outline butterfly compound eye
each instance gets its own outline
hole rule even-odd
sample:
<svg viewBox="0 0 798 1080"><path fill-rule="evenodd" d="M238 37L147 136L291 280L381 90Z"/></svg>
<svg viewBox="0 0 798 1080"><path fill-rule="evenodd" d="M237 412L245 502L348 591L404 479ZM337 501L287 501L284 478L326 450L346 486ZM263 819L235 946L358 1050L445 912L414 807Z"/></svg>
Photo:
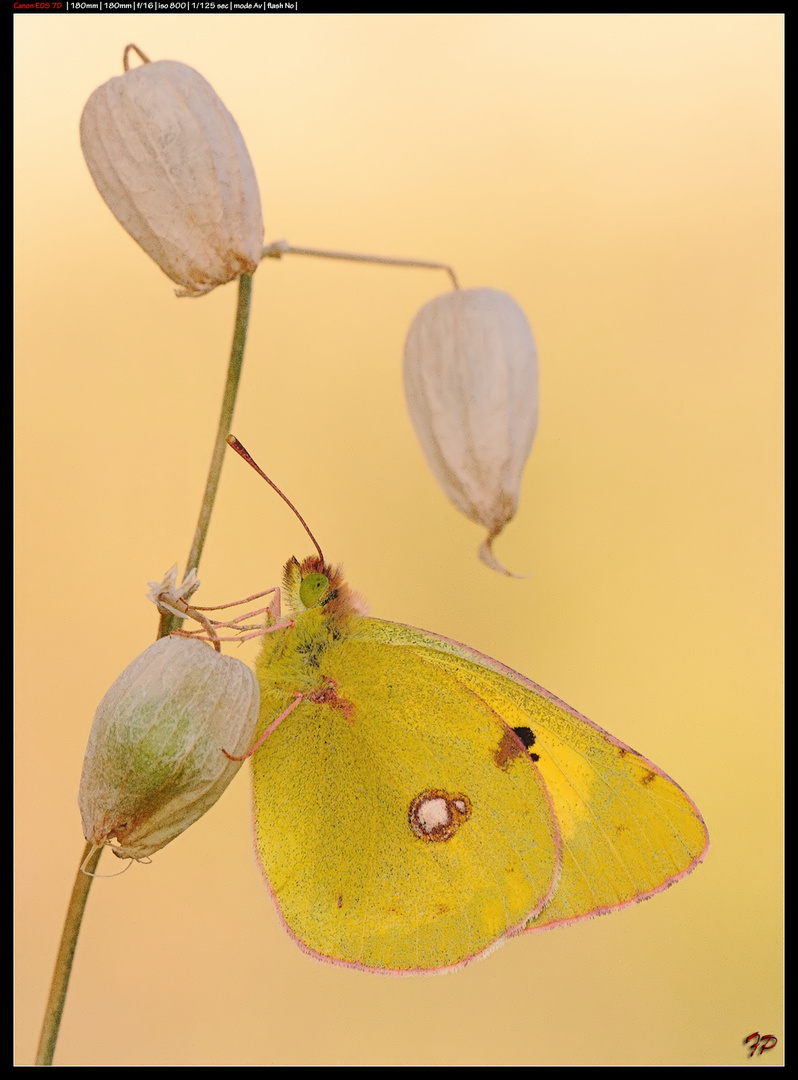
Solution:
<svg viewBox="0 0 798 1080"><path fill-rule="evenodd" d="M329 585L329 580L325 575L318 573L312 573L305 576L302 580L300 585L299 596L301 602L307 610L316 606L326 591Z"/></svg>

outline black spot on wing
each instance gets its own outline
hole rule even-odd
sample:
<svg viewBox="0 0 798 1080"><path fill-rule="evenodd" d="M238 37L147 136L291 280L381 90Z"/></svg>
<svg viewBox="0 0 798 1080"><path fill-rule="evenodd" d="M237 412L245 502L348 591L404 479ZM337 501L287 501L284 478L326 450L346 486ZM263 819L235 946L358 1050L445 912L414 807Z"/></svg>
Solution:
<svg viewBox="0 0 798 1080"><path fill-rule="evenodd" d="M521 726L513 729L514 732L521 741L529 753L530 757L535 761L539 761L539 756L530 749L534 744L536 740L534 733L529 727Z"/></svg>

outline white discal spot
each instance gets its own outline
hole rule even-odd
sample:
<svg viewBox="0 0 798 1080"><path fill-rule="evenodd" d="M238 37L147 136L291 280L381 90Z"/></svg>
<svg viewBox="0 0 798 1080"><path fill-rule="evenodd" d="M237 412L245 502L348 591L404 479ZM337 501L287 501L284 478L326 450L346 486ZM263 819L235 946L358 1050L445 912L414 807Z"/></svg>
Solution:
<svg viewBox="0 0 798 1080"><path fill-rule="evenodd" d="M408 818L411 829L419 839L436 842L447 841L453 837L463 823L467 821L471 815L471 803L463 793L454 794L438 789L430 789L422 792L414 798L409 808Z"/></svg>
<svg viewBox="0 0 798 1080"><path fill-rule="evenodd" d="M446 800L442 798L433 798L421 803L416 810L416 819L424 832L428 834L436 828L446 827L450 822L450 813Z"/></svg>

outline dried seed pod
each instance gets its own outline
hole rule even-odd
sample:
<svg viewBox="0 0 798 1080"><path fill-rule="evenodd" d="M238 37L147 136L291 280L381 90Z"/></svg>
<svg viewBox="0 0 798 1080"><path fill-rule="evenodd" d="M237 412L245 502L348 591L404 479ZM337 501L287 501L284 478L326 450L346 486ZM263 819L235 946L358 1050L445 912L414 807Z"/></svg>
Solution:
<svg viewBox="0 0 798 1080"><path fill-rule="evenodd" d="M508 574L492 552L491 543L517 510L522 470L534 439L538 414L537 359L533 337L521 307L507 294L487 287L449 292L430 301L416 314L409 330L404 353L404 383L410 415L430 467L450 501L469 518L489 531L479 550L480 559L490 567Z"/></svg>
<svg viewBox="0 0 798 1080"><path fill-rule="evenodd" d="M184 288L178 295L200 295L257 267L262 253L263 227L259 191L253 166L237 124L209 83L197 72L183 63L164 60L146 63L104 83L90 97L81 116L80 133L84 156L99 192L121 224L171 279Z"/></svg>
<svg viewBox="0 0 798 1080"><path fill-rule="evenodd" d="M181 637L164 637L152 644L125 669L106 694L96 712L85 756L79 796L84 835L93 844L110 844L119 858L144 859L167 844L215 803L242 764L223 754L244 755L252 744L259 710L259 690L255 676L240 660L220 654L202 642Z"/></svg>

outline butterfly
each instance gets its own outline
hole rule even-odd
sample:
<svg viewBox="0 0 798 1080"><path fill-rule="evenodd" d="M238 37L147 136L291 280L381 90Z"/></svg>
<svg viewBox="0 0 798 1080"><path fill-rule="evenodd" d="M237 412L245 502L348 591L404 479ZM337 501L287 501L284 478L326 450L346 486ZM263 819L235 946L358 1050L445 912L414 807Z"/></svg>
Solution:
<svg viewBox="0 0 798 1080"><path fill-rule="evenodd" d="M362 601L321 554L285 564L283 584L291 619L265 635L256 670L261 692L260 733L268 732L253 757L255 835L259 862L286 928L305 952L341 965L387 973L411 974L461 966L516 934L574 922L650 897L689 873L708 852L708 833L696 805L662 770L525 677L466 646L423 630L364 616Z"/></svg>

